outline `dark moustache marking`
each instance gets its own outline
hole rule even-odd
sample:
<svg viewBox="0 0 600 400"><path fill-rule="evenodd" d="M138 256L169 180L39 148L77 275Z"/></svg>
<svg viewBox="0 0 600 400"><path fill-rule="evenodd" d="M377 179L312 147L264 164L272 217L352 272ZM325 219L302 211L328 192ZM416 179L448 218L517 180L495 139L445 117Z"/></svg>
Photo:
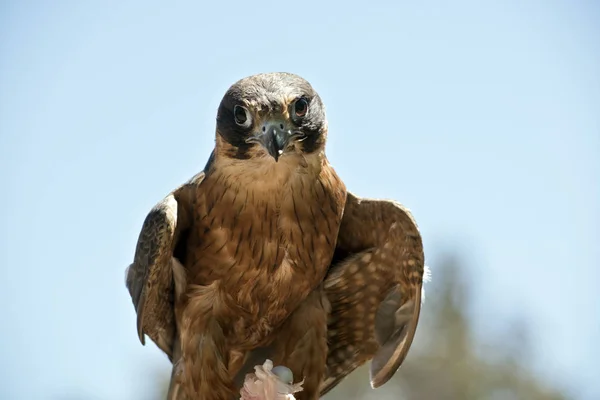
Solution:
<svg viewBox="0 0 600 400"><path fill-rule="evenodd" d="M252 146L252 144L245 142L248 136L249 130L242 128L235 123L233 112L234 103L227 95L220 104L217 116L217 120L218 132L224 140L232 146L232 148L227 150L227 155L232 158L244 160L250 158L249 152Z"/></svg>
<svg viewBox="0 0 600 400"><path fill-rule="evenodd" d="M320 149L324 146L325 140L324 132L325 118L324 108L319 95L312 91L312 96L305 96L309 102L308 112L307 112L306 116L299 121L299 130L303 132L307 137L300 143L300 147L303 153L310 154ZM290 114L294 111L290 108Z"/></svg>
<svg viewBox="0 0 600 400"><path fill-rule="evenodd" d="M301 142L301 146L303 153L308 154L313 153L321 148L324 143L322 134L318 133L312 133L307 135L306 139Z"/></svg>

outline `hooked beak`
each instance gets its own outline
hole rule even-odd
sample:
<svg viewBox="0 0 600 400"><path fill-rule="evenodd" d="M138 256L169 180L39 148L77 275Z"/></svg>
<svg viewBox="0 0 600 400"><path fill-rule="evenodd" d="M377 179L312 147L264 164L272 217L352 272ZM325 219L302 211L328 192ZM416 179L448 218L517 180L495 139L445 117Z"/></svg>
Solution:
<svg viewBox="0 0 600 400"><path fill-rule="evenodd" d="M302 135L289 129L284 122L276 120L267 120L262 125L259 132L248 139L248 142L255 142L260 143L275 160L277 162L280 156L283 154L292 138L296 138Z"/></svg>

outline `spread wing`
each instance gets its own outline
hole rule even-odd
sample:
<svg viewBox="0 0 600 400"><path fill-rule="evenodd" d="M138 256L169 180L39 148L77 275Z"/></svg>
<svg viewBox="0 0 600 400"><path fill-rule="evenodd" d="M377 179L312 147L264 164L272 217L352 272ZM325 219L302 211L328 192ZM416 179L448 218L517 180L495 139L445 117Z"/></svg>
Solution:
<svg viewBox="0 0 600 400"><path fill-rule="evenodd" d="M421 237L416 224L409 211L400 205L391 201L360 199L349 193L331 269L325 281L326 294L331 303L331 312L328 324L328 344L327 375L321 387L322 396L333 388L344 378L356 368L370 360L371 386L375 388L385 384L402 364L412 343L419 319L424 268L424 255Z"/></svg>
<svg viewBox="0 0 600 400"><path fill-rule="evenodd" d="M153 207L146 217L139 235L133 262L126 270L126 285L132 299L137 315L137 331L141 343L145 344L145 333L173 362L173 343L176 333L175 317L173 303L176 282L180 282L183 271L183 267L175 257L174 252L176 248L180 251L179 240L189 224L191 203L190 190L204 178L203 172L175 190Z"/></svg>

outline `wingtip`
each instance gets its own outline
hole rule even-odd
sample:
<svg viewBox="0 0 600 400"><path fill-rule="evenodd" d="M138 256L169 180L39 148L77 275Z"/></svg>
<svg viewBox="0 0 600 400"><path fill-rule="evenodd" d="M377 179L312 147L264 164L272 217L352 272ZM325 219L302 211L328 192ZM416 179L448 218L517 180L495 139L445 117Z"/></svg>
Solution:
<svg viewBox="0 0 600 400"><path fill-rule="evenodd" d="M375 381L372 377L370 380L370 385L372 389L377 389L383 385L384 384L377 381Z"/></svg>
<svg viewBox="0 0 600 400"><path fill-rule="evenodd" d="M145 345L145 335L143 331L139 330L138 331L138 337L140 342L144 347Z"/></svg>
<svg viewBox="0 0 600 400"><path fill-rule="evenodd" d="M145 346L145 334L141 325L141 324L138 323L137 332L139 340L141 343L141 344Z"/></svg>
<svg viewBox="0 0 600 400"><path fill-rule="evenodd" d="M373 389L381 387L391 379L404 362L412 345L419 318L421 302L421 293L418 289L415 294L415 298L409 302L413 310L411 319L408 324L404 326L390 337L371 361L370 372L370 384Z"/></svg>
<svg viewBox="0 0 600 400"><path fill-rule="evenodd" d="M408 350L406 345L407 333L408 333L405 327L398 336L403 337L400 344L396 345L395 350L392 350L392 354L383 360L379 360L375 358L371 361L370 376L370 384L373 389L377 389L387 383L392 378L403 362L406 357ZM393 341L387 345L392 345Z"/></svg>
<svg viewBox="0 0 600 400"><path fill-rule="evenodd" d="M371 369L370 384L371 388L373 389L377 389L385 384L393 375L393 373L387 377L384 377L383 374L378 373L373 376L373 372Z"/></svg>
<svg viewBox="0 0 600 400"><path fill-rule="evenodd" d="M143 328L144 303L145 305L144 298L144 294L143 290L138 304L137 315L137 321L136 319L137 331L138 337L141 343L141 344L145 346L145 336Z"/></svg>

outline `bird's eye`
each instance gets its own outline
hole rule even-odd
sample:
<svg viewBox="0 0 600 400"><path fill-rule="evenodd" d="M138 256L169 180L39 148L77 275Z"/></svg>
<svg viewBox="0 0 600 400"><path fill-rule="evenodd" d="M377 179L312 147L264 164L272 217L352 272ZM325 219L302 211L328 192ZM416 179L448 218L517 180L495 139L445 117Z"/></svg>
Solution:
<svg viewBox="0 0 600 400"><path fill-rule="evenodd" d="M237 124L243 127L249 127L251 122L251 118L249 113L247 109L246 108L242 106L236 105L234 108L234 117L236 124Z"/></svg>
<svg viewBox="0 0 600 400"><path fill-rule="evenodd" d="M297 100L296 100L293 106L294 116L297 118L301 118L305 116L308 110L308 102L305 98L301 98Z"/></svg>

